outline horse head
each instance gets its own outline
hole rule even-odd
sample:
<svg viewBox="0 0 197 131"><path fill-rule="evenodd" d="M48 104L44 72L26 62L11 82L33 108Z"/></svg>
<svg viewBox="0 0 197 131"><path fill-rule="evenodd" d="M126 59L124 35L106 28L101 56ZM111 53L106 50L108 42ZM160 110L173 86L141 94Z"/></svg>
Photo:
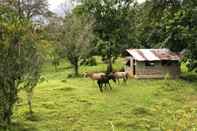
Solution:
<svg viewBox="0 0 197 131"><path fill-rule="evenodd" d="M114 74L115 73L110 73L108 74L107 75L108 79L114 81L112 82L116 83L116 78Z"/></svg>

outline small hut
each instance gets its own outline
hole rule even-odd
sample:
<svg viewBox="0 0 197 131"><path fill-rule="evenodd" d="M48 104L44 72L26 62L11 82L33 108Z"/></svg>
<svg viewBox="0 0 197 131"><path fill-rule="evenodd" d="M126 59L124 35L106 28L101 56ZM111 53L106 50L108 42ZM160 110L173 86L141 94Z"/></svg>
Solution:
<svg viewBox="0 0 197 131"><path fill-rule="evenodd" d="M126 66L125 71L128 72L130 77L139 78L164 78L167 74L171 76L172 78L176 78L179 77L180 71L180 57L179 53L177 53L173 52L168 49L127 49L126 52Z"/></svg>

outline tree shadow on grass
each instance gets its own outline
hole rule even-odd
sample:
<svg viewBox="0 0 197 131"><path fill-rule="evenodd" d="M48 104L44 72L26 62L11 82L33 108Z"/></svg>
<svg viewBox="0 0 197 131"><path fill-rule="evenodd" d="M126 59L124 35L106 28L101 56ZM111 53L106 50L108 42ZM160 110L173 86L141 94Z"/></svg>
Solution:
<svg viewBox="0 0 197 131"><path fill-rule="evenodd" d="M185 73L183 74L179 77L183 80L190 82L197 82L197 73Z"/></svg>
<svg viewBox="0 0 197 131"><path fill-rule="evenodd" d="M29 125L25 125L24 123L13 122L10 126L6 128L4 127L0 127L0 131L35 131L38 130L34 127Z"/></svg>
<svg viewBox="0 0 197 131"><path fill-rule="evenodd" d="M41 114L32 112L33 113L27 112L26 111L25 116L26 120L34 122L37 122L43 120L41 118Z"/></svg>
<svg viewBox="0 0 197 131"><path fill-rule="evenodd" d="M185 73L180 76L180 80L181 79L187 82L191 83L195 85L197 85L197 73L193 73L195 72L191 73ZM197 86L192 86L193 89L197 91Z"/></svg>
<svg viewBox="0 0 197 131"><path fill-rule="evenodd" d="M67 70L72 69L72 66L68 66L64 67L58 67L56 71L57 72L61 72Z"/></svg>

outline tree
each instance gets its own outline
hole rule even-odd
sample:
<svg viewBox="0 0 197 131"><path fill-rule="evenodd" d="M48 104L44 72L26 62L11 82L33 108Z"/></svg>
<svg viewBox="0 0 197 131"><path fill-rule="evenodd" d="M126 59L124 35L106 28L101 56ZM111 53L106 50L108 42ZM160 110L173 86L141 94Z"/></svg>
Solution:
<svg viewBox="0 0 197 131"><path fill-rule="evenodd" d="M102 56L108 60L108 72L112 72L112 59L115 58L122 53L123 50L131 46L133 42L134 38L130 34L133 30L132 25L133 19L130 19L134 16L133 8L135 4L133 0L96 0L92 1L88 0L84 0L80 6L81 10L89 15L94 17L95 19L95 24L93 30L96 37L96 46L99 50L98 51Z"/></svg>
<svg viewBox="0 0 197 131"><path fill-rule="evenodd" d="M48 7L48 1L46 0L1 0L0 3L6 6L12 7L17 13L20 17L24 17L28 19L30 19L34 18L34 20L37 20L33 17L46 16L51 12L49 12Z"/></svg>
<svg viewBox="0 0 197 131"><path fill-rule="evenodd" d="M139 10L138 15L142 15L144 17L140 17L138 21L137 30L136 34L140 44L141 45L146 48L168 48L172 50L172 51L179 52L183 50L186 50L185 55L186 60L188 64L189 69L193 70L197 67L196 60L197 55L196 53L197 49L196 38L196 22L197 18L195 14L196 14L196 10L197 4L195 0L189 0L191 1L183 0L171 0L173 1L165 0L153 0L151 1L147 1L141 5L139 5Z"/></svg>
<svg viewBox="0 0 197 131"><path fill-rule="evenodd" d="M188 65L187 65L191 71L192 70L196 68L197 68L197 41L196 37L197 31L197 22L196 24L197 16L195 15L197 12L195 8L197 7L197 6L193 9L187 7L183 7L173 14L164 15L162 23L162 27L165 31L164 35L165 37L162 43L164 46L169 48L174 51L179 52L183 50L183 49L187 50L185 54L186 59L187 57Z"/></svg>
<svg viewBox="0 0 197 131"><path fill-rule="evenodd" d="M41 43L41 39L42 35L40 32L38 36L36 30L41 26L38 18L47 17L52 13L48 10L48 4L47 0L5 0L5 1L3 0L4 5L8 6L14 10L17 14L20 20L21 19L25 19L31 22L32 22L32 26L28 29L32 32L32 37L27 37L27 41L26 42L30 44L34 44ZM32 60L33 58L35 63L30 64L32 65L31 71L30 69L29 71L29 75L27 75L25 79L28 79L23 83L26 93L27 91L27 100L28 102L30 115L32 115L33 111L32 110L32 97L34 88L37 84L40 78L40 76L41 60L37 60L41 58L37 56L35 57L32 56ZM34 23L38 22L37 23L37 24Z"/></svg>
<svg viewBox="0 0 197 131"><path fill-rule="evenodd" d="M60 63L60 60L63 59L65 53L62 54L61 48L60 50L59 47L59 43L60 43L62 39L61 38L62 34L61 30L62 31L63 22L63 18L56 15L56 14L52 14L47 18L48 22L47 27L46 25L44 29L45 37L47 38L49 45L48 49L44 51L48 51L44 54L49 54L50 58L51 61L53 66L55 67L55 71L57 71L57 68Z"/></svg>
<svg viewBox="0 0 197 131"><path fill-rule="evenodd" d="M158 26L162 35L162 37L160 37L160 42L157 44L161 47L166 47L171 49L172 51L179 52L185 49L187 51L185 55L187 59L189 69L192 70L196 68L197 66L197 53L196 55L197 49L197 41L196 37L197 23L196 24L197 17L195 14L197 13L196 9L197 5L196 1L190 1L182 0L184 1L177 0L171 1L171 4L167 4L170 2L166 0L163 4L163 9L158 11L162 13L161 18L159 21L157 19L158 25Z"/></svg>
<svg viewBox="0 0 197 131"><path fill-rule="evenodd" d="M35 37L36 31L32 31L33 26L32 22L24 17L19 16L18 12L14 9L9 6L0 5L0 14L1 12L0 19L0 56L1 60L0 65L0 122L0 126L4 126L7 127L11 122L12 110L17 99L18 90L23 82L31 83L33 79L26 79L31 76L33 77L38 68L34 68L38 63L34 60L39 61L39 56L38 49L35 41Z"/></svg>
<svg viewBox="0 0 197 131"><path fill-rule="evenodd" d="M92 31L92 24L88 18L81 16L81 17L73 15L69 15L67 16L66 16L64 21L62 34L61 38L62 38L61 42L60 47L59 49L63 49L62 51L64 52L66 57L70 63L72 65L73 65L75 77L79 75L79 63L91 50L91 48L90 43L91 43L93 38Z"/></svg>
<svg viewBox="0 0 197 131"><path fill-rule="evenodd" d="M41 64L42 66L40 56L36 55L35 55L33 56L32 57L32 61L33 59L32 63L33 62L29 69L29 73L26 75L24 77L23 87L21 88L24 88L27 93L27 100L29 108L30 117L32 117L33 111L32 104L32 100L34 89L38 83L41 79L40 80L41 76Z"/></svg>

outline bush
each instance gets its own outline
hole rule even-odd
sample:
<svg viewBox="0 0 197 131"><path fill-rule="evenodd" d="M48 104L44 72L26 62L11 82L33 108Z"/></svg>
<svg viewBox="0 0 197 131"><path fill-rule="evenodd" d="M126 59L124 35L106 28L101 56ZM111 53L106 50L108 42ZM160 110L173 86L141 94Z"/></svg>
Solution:
<svg viewBox="0 0 197 131"><path fill-rule="evenodd" d="M91 58L85 59L79 64L81 65L85 65L92 66L96 66L97 65L96 58L92 57Z"/></svg>

